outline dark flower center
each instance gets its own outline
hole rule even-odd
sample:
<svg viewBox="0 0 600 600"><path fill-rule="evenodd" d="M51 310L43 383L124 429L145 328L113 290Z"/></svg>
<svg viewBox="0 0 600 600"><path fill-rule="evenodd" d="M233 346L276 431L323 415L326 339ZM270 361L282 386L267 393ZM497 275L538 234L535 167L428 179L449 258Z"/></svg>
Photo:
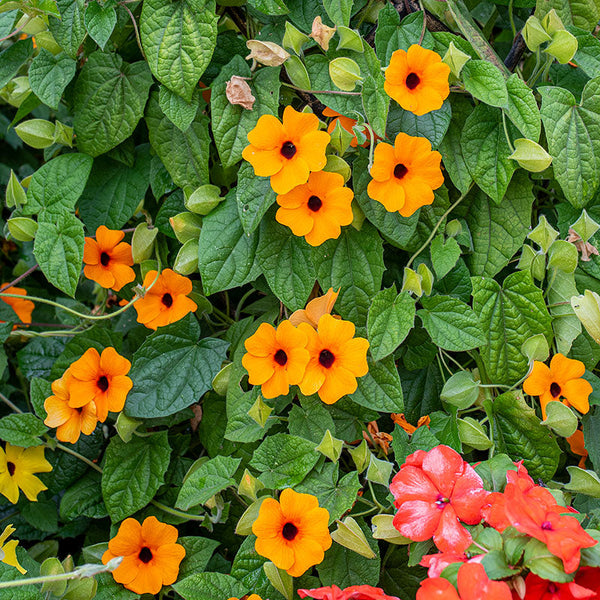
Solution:
<svg viewBox="0 0 600 600"><path fill-rule="evenodd" d="M169 293L165 293L162 298L161 300L164 305L168 308L170 308L173 304L173 298L171 294Z"/></svg>
<svg viewBox="0 0 600 600"><path fill-rule="evenodd" d="M541 525L541 528L544 530L553 530L552 524L548 521L544 521Z"/></svg>
<svg viewBox="0 0 600 600"><path fill-rule="evenodd" d="M555 594L558 590L559 589L557 585L555 583L551 582L550 581L547 588L547 592L551 594Z"/></svg>
<svg viewBox="0 0 600 600"><path fill-rule="evenodd" d="M293 523L289 522L284 525L282 532L283 537L289 541L295 540L294 539L298 533L298 529Z"/></svg>
<svg viewBox="0 0 600 600"><path fill-rule="evenodd" d="M138 557L143 563L148 563L153 557L153 555L151 551L148 547L144 546L140 551Z"/></svg>
<svg viewBox="0 0 600 600"><path fill-rule="evenodd" d="M322 366L326 368L330 368L333 364L335 360L335 357L333 353L326 349L323 349L319 355L319 362Z"/></svg>
<svg viewBox="0 0 600 600"><path fill-rule="evenodd" d="M83 412L83 408L85 407L76 407L75 409L80 415Z"/></svg>
<svg viewBox="0 0 600 600"><path fill-rule="evenodd" d="M14 463L12 462L7 462L7 469L10 476L13 476L15 472L16 467Z"/></svg>
<svg viewBox="0 0 600 600"><path fill-rule="evenodd" d="M408 170L406 166L400 163L395 166L394 171L394 175L397 179L401 179L407 174Z"/></svg>
<svg viewBox="0 0 600 600"><path fill-rule="evenodd" d="M100 259L101 265L106 267L108 265L110 261L110 257L108 253L104 252L102 252L100 256Z"/></svg>
<svg viewBox="0 0 600 600"><path fill-rule="evenodd" d="M102 375L97 381L97 387L103 392L104 392L108 389L109 385L109 384L108 380L106 376Z"/></svg>
<svg viewBox="0 0 600 600"><path fill-rule="evenodd" d="M322 207L322 201L318 196L312 195L308 200L308 207L311 211L316 212Z"/></svg>
<svg viewBox="0 0 600 600"><path fill-rule="evenodd" d="M415 73L411 73L407 76L406 81L406 86L411 90L415 89L419 84L420 80L419 76Z"/></svg>
<svg viewBox="0 0 600 600"><path fill-rule="evenodd" d="M288 141L282 145L280 152L283 157L287 159L291 159L296 153L297 150L295 146L292 142Z"/></svg>
<svg viewBox="0 0 600 600"><path fill-rule="evenodd" d="M281 366L284 366L287 362L288 358L287 355L284 350L280 349L278 349L274 356L274 358L275 362Z"/></svg>
<svg viewBox="0 0 600 600"><path fill-rule="evenodd" d="M561 393L561 388L559 384L555 382L552 382L550 389L551 395L555 398L559 397Z"/></svg>

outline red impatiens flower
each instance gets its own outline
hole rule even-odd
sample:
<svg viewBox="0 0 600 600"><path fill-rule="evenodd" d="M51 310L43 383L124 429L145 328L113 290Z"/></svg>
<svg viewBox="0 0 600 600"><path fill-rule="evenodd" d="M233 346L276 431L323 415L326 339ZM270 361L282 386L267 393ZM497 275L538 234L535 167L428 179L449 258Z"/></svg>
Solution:
<svg viewBox="0 0 600 600"><path fill-rule="evenodd" d="M396 597L386 595L384 591L380 588L376 588L368 585L359 585L348 587L342 590L336 585L312 589L300 589L296 591L301 598L309 597L318 600L400 600Z"/></svg>
<svg viewBox="0 0 600 600"><path fill-rule="evenodd" d="M398 473L391 482L390 489L395 499L395 506L399 509L394 518L393 524L403 536L416 541L425 541L432 537L435 544L443 552L462 553L471 545L472 539L471 534L459 521L473 525L481 522L481 510L489 493L483 489L482 480L470 465L464 461L456 451L441 444L428 452L418 451L408 457Z"/></svg>
<svg viewBox="0 0 600 600"><path fill-rule="evenodd" d="M481 563L485 555L485 554L476 555L470 558L464 553L460 554L456 553L437 553L437 554L424 555L419 564L424 567L428 568L428 577L432 578L439 577L445 568L450 565L456 563Z"/></svg>
<svg viewBox="0 0 600 600"><path fill-rule="evenodd" d="M475 563L466 563L459 568L457 579L458 592L447 579L439 577L426 579L421 582L421 586L416 595L416 600L511 600L512 596L509 586L503 581L491 581L488 577L483 566Z"/></svg>
<svg viewBox="0 0 600 600"><path fill-rule="evenodd" d="M525 579L525 595L524 600L580 600L597 597L596 592L592 589L583 586L576 582L562 583L558 583L543 579L530 572ZM599 577L596 572L593 577Z"/></svg>

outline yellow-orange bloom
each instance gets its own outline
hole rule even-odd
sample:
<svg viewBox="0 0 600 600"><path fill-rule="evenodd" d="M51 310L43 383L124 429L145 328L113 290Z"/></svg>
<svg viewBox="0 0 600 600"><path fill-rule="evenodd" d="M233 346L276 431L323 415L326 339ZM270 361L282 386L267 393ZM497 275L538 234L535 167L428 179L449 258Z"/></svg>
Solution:
<svg viewBox="0 0 600 600"><path fill-rule="evenodd" d="M319 121L315 114L299 112L287 105L283 114L283 123L273 115L262 115L255 126L248 134L249 145L243 150L243 158L251 163L257 176L271 177L271 187L277 194L285 194L298 185L306 183L311 171L320 171L326 164L325 150L330 140L330 134L319 130Z"/></svg>
<svg viewBox="0 0 600 600"><path fill-rule="evenodd" d="M35 306L32 301L25 299L0 296L1 301L2 300L10 306L16 314L22 323L31 323L32 319L32 312ZM11 294L23 296L27 296L27 290L13 286L4 290L2 293L7 294ZM7 284L3 283L0 287L4 287ZM0 321L1 323L5 321Z"/></svg>
<svg viewBox="0 0 600 600"><path fill-rule="evenodd" d="M197 310L197 304L187 296L192 290L192 284L190 279L177 273L170 269L164 269L160 274L154 285L146 292L145 296L134 303L134 307L137 312L137 321L154 330L160 327L176 322L189 313ZM149 287L156 277L158 271L152 270L146 274L143 284L145 288Z"/></svg>
<svg viewBox="0 0 600 600"><path fill-rule="evenodd" d="M310 494L298 493L288 487L281 492L279 502L272 498L265 499L260 507L259 515L251 529L256 536L255 549L257 553L269 559L279 568L287 571L290 576L297 577L305 573L310 567L323 561L325 551L330 548L332 541L328 527L329 513L325 508L321 508L316 497Z"/></svg>
<svg viewBox="0 0 600 600"><path fill-rule="evenodd" d="M580 458L578 465L581 468L585 468L586 460L588 456L588 452L585 447L584 436L582 429L578 429L575 433L566 439L569 445L571 452L581 457Z"/></svg>
<svg viewBox="0 0 600 600"><path fill-rule="evenodd" d="M533 396L539 396L543 418L546 419L546 407L549 401L561 401L567 406L572 406L581 413L586 414L589 410L589 395L593 390L591 384L582 377L585 372L585 365L580 361L568 358L559 353L553 356L549 367L541 362L535 361L531 372L523 384L523 391L527 394Z"/></svg>
<svg viewBox="0 0 600 600"><path fill-rule="evenodd" d="M83 261L85 265L83 270L86 277L94 281L104 288L111 288L118 292L125 285L135 280L135 273L132 268L133 262L131 245L121 241L125 234L119 230L111 230L103 225L96 229L96 239L89 237L85 238Z"/></svg>
<svg viewBox="0 0 600 600"><path fill-rule="evenodd" d="M280 223L289 227L296 236L303 236L310 245L317 246L329 239L334 239L339 237L341 233L341 226L349 225L353 219L351 204L353 197L353 191L344 186L344 178L338 173L319 171L310 174L307 183L297 186L288 193L277 196L277 202L280 207L276 214L276 220Z"/></svg>
<svg viewBox="0 0 600 600"><path fill-rule="evenodd" d="M95 348L88 349L81 358L71 364L66 385L68 385L70 394L68 402L70 407L75 408L83 407L94 401L98 420L103 423L106 419L109 411L118 412L123 409L127 395L134 383L127 375L131 367L130 361L118 354L114 348L108 347L103 350L101 356Z"/></svg>
<svg viewBox="0 0 600 600"><path fill-rule="evenodd" d="M137 594L157 594L164 585L170 585L175 582L179 573L179 566L186 553L184 547L177 543L178 531L174 526L161 522L151 515L141 524L133 518L127 518L121 524L116 536L109 541L108 549L102 556L103 565L118 556L124 557L121 563L112 573L115 581Z"/></svg>
<svg viewBox="0 0 600 600"><path fill-rule="evenodd" d="M367 188L369 197L383 204L388 212L398 211L403 217L409 217L420 207L432 204L434 197L433 191L443 185L444 179L441 169L441 153L431 150L431 143L425 138L410 136L404 133L400 133L396 136L394 146L383 142L377 145L374 152L374 161L370 171L372 179Z"/></svg>
<svg viewBox="0 0 600 600"><path fill-rule="evenodd" d="M4 450L0 446L0 493L6 497L11 503L16 504L21 489L29 501L36 501L39 493L48 488L33 473L52 472L52 467L44 455L44 446L25 448L11 445L7 442Z"/></svg>
<svg viewBox="0 0 600 600"><path fill-rule="evenodd" d="M440 108L449 94L449 88L448 77L450 73L450 67L441 61L441 57L435 52L414 44L407 51L398 50L393 53L388 67L385 72L384 91L404 109L419 116Z"/></svg>
<svg viewBox="0 0 600 600"><path fill-rule="evenodd" d="M261 391L263 396L268 399L287 394L290 386L300 383L310 356L306 349L307 339L306 335L287 320L281 322L277 329L266 323L262 323L254 334L245 340L245 347L247 352L242 359L242 364L249 374L249 383L253 385L261 385Z"/></svg>
<svg viewBox="0 0 600 600"><path fill-rule="evenodd" d="M330 288L323 296L315 298L307 303L305 309L300 309L296 311L290 316L289 320L294 326L298 326L302 322L307 323L316 329L320 318L325 314L330 314L339 294L339 289L337 292Z"/></svg>
<svg viewBox="0 0 600 600"><path fill-rule="evenodd" d="M77 442L81 434L89 435L95 430L98 419L96 413L96 406L93 401L76 408L69 405L70 393L68 382L70 374L68 369L60 379L54 381L51 386L53 395L45 399L44 406L47 416L44 422L48 427L57 427L56 436L58 440L73 443Z"/></svg>
<svg viewBox="0 0 600 600"><path fill-rule="evenodd" d="M340 114L327 107L322 112L322 114L327 117L335 117L329 124L327 130L328 134L332 134L338 122L339 122L341 127L353 135L350 146L354 148L357 147L358 143L356 136L353 129L357 122L356 120L350 118ZM369 141L368 139L362 146L369 146Z"/></svg>
<svg viewBox="0 0 600 600"><path fill-rule="evenodd" d="M307 347L310 357L304 376L299 386L304 395L318 394L321 400L327 404L333 404L345 395L353 393L357 388L357 378L366 375L368 371L366 355L370 343L365 338L354 338L355 328L353 323L336 318L326 313L319 319L317 332L307 323L301 323L298 328L305 332L308 338Z"/></svg>
<svg viewBox="0 0 600 600"><path fill-rule="evenodd" d="M16 555L16 548L19 542L19 541L15 539L8 541L8 539L16 530L10 523L0 535L0 549L2 557L0 561L6 564L15 567L22 575L28 572L21 566Z"/></svg>
<svg viewBox="0 0 600 600"><path fill-rule="evenodd" d="M404 413L396 414L398 413L392 413L391 418L393 422L401 427L404 431L410 435L414 433L420 426L425 426L429 427L431 420L428 415L420 417L416 426L413 425L406 420Z"/></svg>

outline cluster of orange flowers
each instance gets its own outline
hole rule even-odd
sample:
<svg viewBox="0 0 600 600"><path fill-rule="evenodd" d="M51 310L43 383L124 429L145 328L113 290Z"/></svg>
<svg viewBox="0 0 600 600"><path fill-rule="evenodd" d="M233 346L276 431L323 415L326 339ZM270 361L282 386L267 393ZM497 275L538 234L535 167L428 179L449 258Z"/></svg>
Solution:
<svg viewBox="0 0 600 600"><path fill-rule="evenodd" d="M365 338L354 337L355 327L353 323L334 317L330 313L338 294L330 289L327 294L308 303L306 309L297 311L287 320L282 321L276 329L270 324L262 323L255 334L245 340L246 352L241 361L249 374L249 384L260 385L264 398L273 398L289 393L289 385L299 385L304 396L317 393L324 403L333 404L345 395L357 390L357 378L365 375L368 371L366 356L369 344Z"/></svg>

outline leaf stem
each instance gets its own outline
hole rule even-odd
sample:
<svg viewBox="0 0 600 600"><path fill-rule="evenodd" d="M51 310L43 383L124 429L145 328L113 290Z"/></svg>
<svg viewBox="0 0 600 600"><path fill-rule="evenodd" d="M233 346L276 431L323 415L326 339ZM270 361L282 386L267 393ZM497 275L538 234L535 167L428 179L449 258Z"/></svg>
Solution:
<svg viewBox="0 0 600 600"><path fill-rule="evenodd" d="M196 515L187 513L170 507L159 502L155 500L151 500L150 504L152 504L161 510L169 514L182 518L189 520L198 521L202 522L206 519L206 515Z"/></svg>
<svg viewBox="0 0 600 600"><path fill-rule="evenodd" d="M50 444L46 444L46 448L47 447L51 449L55 447L77 458L98 472L102 474L103 472L102 468L86 457L66 446L58 442L54 442Z"/></svg>
<svg viewBox="0 0 600 600"><path fill-rule="evenodd" d="M25 411L23 411L19 408L11 401L4 394L0 393L0 400L1 400L15 412L18 413L22 413Z"/></svg>
<svg viewBox="0 0 600 600"><path fill-rule="evenodd" d="M503 127L506 139L507 142L511 151L512 154L515 150L513 146L508 132L508 128L506 120L506 116L504 111L502 111L502 117Z"/></svg>
<svg viewBox="0 0 600 600"><path fill-rule="evenodd" d="M39 265L36 264L21 275L16 278L11 282L4 285L0 288L0 293L9 288L15 285L27 277L37 269Z"/></svg>
<svg viewBox="0 0 600 600"><path fill-rule="evenodd" d="M285 86L305 93L312 94L333 94L337 95L360 96L361 92L340 91L328 90L309 90L290 84L283 82L280 83Z"/></svg>

